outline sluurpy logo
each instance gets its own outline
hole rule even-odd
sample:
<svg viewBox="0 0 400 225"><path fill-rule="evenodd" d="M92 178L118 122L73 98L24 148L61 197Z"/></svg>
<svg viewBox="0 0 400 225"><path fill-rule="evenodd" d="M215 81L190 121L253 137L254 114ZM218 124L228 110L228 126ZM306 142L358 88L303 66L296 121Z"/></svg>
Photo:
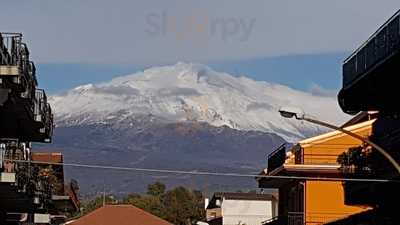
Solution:
<svg viewBox="0 0 400 225"><path fill-rule="evenodd" d="M256 18L227 17L217 16L213 17L204 13L194 13L186 16L182 15L181 16L171 15L166 11L162 11L155 13L150 13L145 16L145 21L146 25L145 32L150 37L169 37L176 38L179 40L184 40L212 38L220 39L225 42L231 42L235 41L240 42L247 42L250 38L256 23Z"/></svg>

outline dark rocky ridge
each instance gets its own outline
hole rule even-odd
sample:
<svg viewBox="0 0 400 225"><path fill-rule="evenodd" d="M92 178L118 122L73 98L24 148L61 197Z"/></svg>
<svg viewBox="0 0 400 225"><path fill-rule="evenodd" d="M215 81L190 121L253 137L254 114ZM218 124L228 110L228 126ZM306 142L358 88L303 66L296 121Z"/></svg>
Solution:
<svg viewBox="0 0 400 225"><path fill-rule="evenodd" d="M232 129L226 126L220 127L214 127L204 123L191 122L179 123L163 123L155 122L138 125L129 120L125 126L108 124L97 124L63 127L56 127L53 143L49 145L36 145L35 150L43 150L60 151L64 153L65 163L75 163L157 169L221 172L256 174L266 167L266 156L279 145L284 142L284 139L275 134L256 131L244 131ZM171 186L182 185L209 191L222 190L256 189L256 181L251 178L223 177L197 176L177 174L168 174L119 171L66 167L67 178L76 178L80 184L83 195L104 191L103 188L116 194L123 194L144 191L148 183L159 180Z"/></svg>

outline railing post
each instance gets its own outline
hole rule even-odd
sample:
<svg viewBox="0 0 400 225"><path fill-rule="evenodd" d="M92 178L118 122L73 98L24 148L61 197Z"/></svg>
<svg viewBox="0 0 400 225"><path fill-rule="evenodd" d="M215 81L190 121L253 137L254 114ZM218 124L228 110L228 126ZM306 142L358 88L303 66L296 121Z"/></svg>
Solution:
<svg viewBox="0 0 400 225"><path fill-rule="evenodd" d="M2 143L0 143L0 172L3 171L4 158L5 154L5 145Z"/></svg>

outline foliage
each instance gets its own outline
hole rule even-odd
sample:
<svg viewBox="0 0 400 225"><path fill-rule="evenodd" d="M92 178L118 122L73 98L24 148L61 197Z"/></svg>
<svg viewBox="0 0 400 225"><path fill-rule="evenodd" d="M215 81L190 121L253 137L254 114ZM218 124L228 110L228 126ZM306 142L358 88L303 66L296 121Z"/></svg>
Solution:
<svg viewBox="0 0 400 225"><path fill-rule="evenodd" d="M46 178L52 188L52 193L55 194L62 195L63 193L64 186L63 185L63 181L58 177L56 172L51 165L47 167L39 167L38 170L38 175L39 177Z"/></svg>
<svg viewBox="0 0 400 225"><path fill-rule="evenodd" d="M82 215L88 214L96 209L101 207L105 204L110 205L119 203L119 201L114 198L115 197L111 195L107 195L105 196L99 196L92 200L85 202L83 202L82 207Z"/></svg>
<svg viewBox="0 0 400 225"><path fill-rule="evenodd" d="M142 209L152 214L165 219L165 216L163 208L163 204L162 204L160 196L144 195L132 194L130 195L129 195L125 198L122 201L123 204L130 204Z"/></svg>
<svg viewBox="0 0 400 225"><path fill-rule="evenodd" d="M148 185L148 189L147 194L153 196L159 197L165 193L166 187L163 183L160 182L156 182L153 184Z"/></svg>
<svg viewBox="0 0 400 225"><path fill-rule="evenodd" d="M204 215L204 211L201 203L202 201L202 197L200 192L194 192L187 189L183 187L178 187L171 190L166 193L164 197L164 201L166 217L167 220L176 225L187 225L192 224L202 219Z"/></svg>
<svg viewBox="0 0 400 225"><path fill-rule="evenodd" d="M130 204L142 209L150 213L166 220L176 225L189 225L205 219L205 213L203 207L203 194L199 191L194 191L183 187L179 187L166 191L166 187L163 183L158 182L148 185L147 194L142 194L132 193L123 198L121 201L116 200L113 196L106 196L105 200L106 204ZM102 206L104 197L100 196L83 204L83 215L88 213Z"/></svg>
<svg viewBox="0 0 400 225"><path fill-rule="evenodd" d="M366 148L362 146L358 146L358 147L349 148L349 150L345 152L338 156L337 161L338 163L342 165L343 168L353 168L357 171L365 171L369 169L370 168L369 161L369 153L366 149Z"/></svg>

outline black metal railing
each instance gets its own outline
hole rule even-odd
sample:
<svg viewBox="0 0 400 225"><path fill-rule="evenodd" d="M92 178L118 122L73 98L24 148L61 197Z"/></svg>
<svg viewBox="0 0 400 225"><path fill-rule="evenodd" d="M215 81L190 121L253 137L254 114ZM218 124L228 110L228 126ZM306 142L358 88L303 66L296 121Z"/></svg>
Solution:
<svg viewBox="0 0 400 225"><path fill-rule="evenodd" d="M2 143L0 148L2 161L1 164L2 171L10 173L16 173L18 170L18 166L16 162L13 161L17 160L15 161L21 160L25 160L26 158L26 154L25 149L21 146L19 145L17 141L12 141L6 144Z"/></svg>
<svg viewBox="0 0 400 225"><path fill-rule="evenodd" d="M6 148L5 144L1 143L0 146L0 172L2 172L4 168L3 169L4 164L5 154Z"/></svg>
<svg viewBox="0 0 400 225"><path fill-rule="evenodd" d="M42 123L41 133L47 134L46 135L49 139L52 135L54 126L54 122L53 115L50 104L47 101L47 97L44 90L38 89L37 88L35 95L34 115L35 121Z"/></svg>
<svg viewBox="0 0 400 225"><path fill-rule="evenodd" d="M268 155L267 160L268 161L267 168L268 172L270 172L278 168L284 164L286 159L286 143L280 146L274 151Z"/></svg>
<svg viewBox="0 0 400 225"><path fill-rule="evenodd" d="M18 33L0 33L0 66L8 66L15 67L11 74L7 74L7 72L3 72L7 79L11 79L12 83L20 85L18 89L12 89L22 93L20 97L27 98L31 98L34 94L35 87L37 86L36 69L33 63L29 60L30 53L27 45L22 42L22 34Z"/></svg>
<svg viewBox="0 0 400 225"><path fill-rule="evenodd" d="M34 112L35 120L38 122L43 122L43 121L45 117L45 113L47 101L47 97L44 90L40 89L37 89L35 92L35 99Z"/></svg>
<svg viewBox="0 0 400 225"><path fill-rule="evenodd" d="M328 223L349 216L350 214L346 212L331 213L321 212L319 213L315 212L311 213L297 212L288 212L286 214L272 218L261 223L263 225L303 225L307 224L320 225Z"/></svg>
<svg viewBox="0 0 400 225"><path fill-rule="evenodd" d="M400 10L390 19L377 31L360 47L349 57L345 61L343 65L343 88L349 85L353 82L359 77L377 65L389 58L400 50Z"/></svg>
<svg viewBox="0 0 400 225"><path fill-rule="evenodd" d="M36 67L34 63L35 62L29 61L28 64L29 66L28 71L30 78L31 76L34 83L34 86L37 86L38 84L38 82L36 76Z"/></svg>
<svg viewBox="0 0 400 225"><path fill-rule="evenodd" d="M39 206L37 207L42 207L46 204L48 204L51 199L53 188L50 181L50 177L40 171L40 166L34 164L30 162L30 155L26 143L20 143L17 141L12 141L0 144L0 153L2 153L1 163L2 167L0 167L2 172L15 173L15 186L18 191L19 192L33 199L37 199L37 202L33 202Z"/></svg>
<svg viewBox="0 0 400 225"><path fill-rule="evenodd" d="M22 51L22 34L18 33L0 33L0 65L7 65L12 66L12 65L16 66L20 65L22 59L21 55Z"/></svg>
<svg viewBox="0 0 400 225"><path fill-rule="evenodd" d="M53 135L54 125L54 115L53 115L51 107L49 103L48 104L47 102L45 111L46 117L45 124L45 128L49 138L50 137Z"/></svg>
<svg viewBox="0 0 400 225"><path fill-rule="evenodd" d="M287 214L275 217L268 220L262 222L261 224L264 225L304 225L305 223L305 217L303 212L288 212Z"/></svg>
<svg viewBox="0 0 400 225"><path fill-rule="evenodd" d="M287 218L287 224L290 225L304 225L304 213L302 212L289 212Z"/></svg>

